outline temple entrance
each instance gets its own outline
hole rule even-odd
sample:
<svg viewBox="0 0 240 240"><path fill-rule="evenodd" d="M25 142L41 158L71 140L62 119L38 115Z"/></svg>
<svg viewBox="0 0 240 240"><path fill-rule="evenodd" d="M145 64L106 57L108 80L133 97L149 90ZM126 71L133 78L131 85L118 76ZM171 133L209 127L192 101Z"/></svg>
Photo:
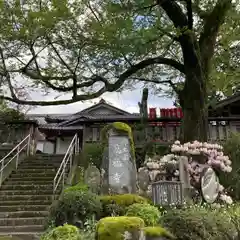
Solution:
<svg viewBox="0 0 240 240"><path fill-rule="evenodd" d="M50 154L62 154L64 155L67 151L72 141L72 140L76 133L78 134L79 142L79 150L81 150L83 145L83 129L79 127L63 127L65 128L57 129L39 129L45 136L45 137L44 141L38 141L38 145L43 145L41 148L43 153Z"/></svg>

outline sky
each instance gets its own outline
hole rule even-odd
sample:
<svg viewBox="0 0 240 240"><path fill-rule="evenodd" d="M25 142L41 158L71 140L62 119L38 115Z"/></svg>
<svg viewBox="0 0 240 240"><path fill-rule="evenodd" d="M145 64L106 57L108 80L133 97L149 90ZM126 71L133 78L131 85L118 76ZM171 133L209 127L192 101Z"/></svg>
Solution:
<svg viewBox="0 0 240 240"><path fill-rule="evenodd" d="M141 100L142 94L142 89L138 89L131 91L124 91L120 93L107 93L103 94L100 98L94 99L90 101L79 102L67 105L52 106L42 107L34 107L27 113L32 114L68 114L75 113L93 105L99 102L100 99L102 98L110 104L114 106L129 112L131 113L135 113L139 112L138 102L142 101ZM148 104L149 107L166 108L173 106L173 99L171 99L155 96L149 93ZM50 95L44 97L40 94L35 93L34 100L53 100L54 96L50 94ZM71 96L65 96L58 98L58 100L66 98Z"/></svg>

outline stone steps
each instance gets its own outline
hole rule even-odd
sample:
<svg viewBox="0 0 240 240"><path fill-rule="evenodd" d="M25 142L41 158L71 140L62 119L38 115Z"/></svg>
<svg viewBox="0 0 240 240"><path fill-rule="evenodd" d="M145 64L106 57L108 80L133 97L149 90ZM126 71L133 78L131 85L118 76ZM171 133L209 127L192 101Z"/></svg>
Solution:
<svg viewBox="0 0 240 240"><path fill-rule="evenodd" d="M26 218L22 217L20 218L0 218L0 226L15 226L32 225L44 225L46 222L46 218L44 217L28 217Z"/></svg>
<svg viewBox="0 0 240 240"><path fill-rule="evenodd" d="M34 194L39 195L51 195L53 193L53 189L33 189L31 190L1 190L0 192L0 196L3 195L3 196L6 195L30 195Z"/></svg>
<svg viewBox="0 0 240 240"><path fill-rule="evenodd" d="M0 226L0 232L3 236L7 235L11 235L10 234L8 234L12 232L16 234L16 232L21 233L34 233L32 234L40 233L44 232L44 225L36 225L32 224L34 225L30 225L14 226Z"/></svg>
<svg viewBox="0 0 240 240"><path fill-rule="evenodd" d="M45 172L39 172L41 173L37 172L27 173L21 172L23 173L13 173L12 176L14 178L23 178L21 179L32 177L36 178L37 177L41 178L42 177L50 177L48 178L52 177L52 179L54 179L56 172L47 173Z"/></svg>
<svg viewBox="0 0 240 240"><path fill-rule="evenodd" d="M20 177L15 177L15 175L12 176L5 181L4 183L10 181L15 181L17 182L22 181L20 182L24 181L28 181L32 182L37 181L42 181L46 180L49 181L53 181L52 175L50 176L23 176L22 178Z"/></svg>
<svg viewBox="0 0 240 240"><path fill-rule="evenodd" d="M18 165L18 169L12 173L8 179L6 179L0 189L0 236L13 235L25 240L33 240L35 235L43 232L46 221L53 198L53 180L62 161L63 157L62 155L58 156L50 155L42 155L36 154L34 159L27 159ZM56 195L59 196L62 185L60 184Z"/></svg>
<svg viewBox="0 0 240 240"><path fill-rule="evenodd" d="M8 212L25 211L48 211L50 206L42 205L14 205L8 206L10 205L4 206L5 205L0 205L0 213L3 212Z"/></svg>
<svg viewBox="0 0 240 240"><path fill-rule="evenodd" d="M0 218L23 218L40 217L44 217L48 216L49 212L47 211L35 211L37 212L29 211L18 211L14 212L0 212Z"/></svg>
<svg viewBox="0 0 240 240"><path fill-rule="evenodd" d="M53 184L53 180L52 178L46 179L37 179L31 180L31 178L22 180L21 179L21 183L24 185L31 185L33 184L40 185ZM20 180L10 179L6 181L3 185L4 186L6 185L17 184Z"/></svg>
<svg viewBox="0 0 240 240"><path fill-rule="evenodd" d="M1 205L6 206L23 205L35 205L33 204L40 205L44 205L48 206L51 205L51 201L49 197L49 200L44 199L40 200L39 199L35 200L31 200L27 199L26 200L20 199L21 200L16 200L16 198L14 198L14 201L5 200L1 201Z"/></svg>
<svg viewBox="0 0 240 240"><path fill-rule="evenodd" d="M29 201L38 201L36 200L43 201L51 201L52 195L52 193L48 195L30 195L32 194L28 195L27 194L25 195L0 195L0 203L3 203L5 201L25 201L27 203Z"/></svg>
<svg viewBox="0 0 240 240"><path fill-rule="evenodd" d="M1 189L5 191L6 190L11 190L15 191L17 188L18 192L20 190L44 190L42 189L47 190L52 190L53 188L53 183L51 182L48 184L42 185L31 183L33 184L25 184L21 185L17 184L12 185L10 184L6 184L2 185Z"/></svg>
<svg viewBox="0 0 240 240"><path fill-rule="evenodd" d="M9 235L10 239L13 240L39 240L40 238L40 234L41 236L42 232L35 233L27 232L15 232L1 233L0 231L0 238L1 236L5 237L8 237ZM9 238L5 238L8 239L9 239Z"/></svg>

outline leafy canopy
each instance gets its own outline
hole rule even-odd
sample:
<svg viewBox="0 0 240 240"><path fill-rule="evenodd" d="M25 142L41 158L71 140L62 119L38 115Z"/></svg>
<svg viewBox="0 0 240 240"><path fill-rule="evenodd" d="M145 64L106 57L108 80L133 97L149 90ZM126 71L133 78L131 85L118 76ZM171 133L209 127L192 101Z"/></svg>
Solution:
<svg viewBox="0 0 240 240"><path fill-rule="evenodd" d="M0 0L0 58L0 84L2 92L1 98L20 104L43 105L66 104L98 97L105 92L112 92L136 86L136 82L140 82L151 87L156 92L167 92L169 85L176 93L184 80L185 76L184 61L178 37L188 32L198 39L204 36L204 31L206 26L210 29L214 27L215 22L210 20L215 16L215 20L221 15L223 8L229 8L224 22L221 27L216 39L215 54L212 58L208 86L215 91L222 91L226 94L231 94L238 83L239 71L239 42L240 28L239 1L223 0L177 0L170 2L168 11L163 5L164 1L141 0L137 1L111 0L94 1L86 0L67 0L55 1L12 0L6 1ZM72 93L72 98L65 100L43 101L31 100L30 96L37 90L46 93L56 91L62 94ZM188 27L180 27L173 24L174 12L178 8L188 21Z"/></svg>

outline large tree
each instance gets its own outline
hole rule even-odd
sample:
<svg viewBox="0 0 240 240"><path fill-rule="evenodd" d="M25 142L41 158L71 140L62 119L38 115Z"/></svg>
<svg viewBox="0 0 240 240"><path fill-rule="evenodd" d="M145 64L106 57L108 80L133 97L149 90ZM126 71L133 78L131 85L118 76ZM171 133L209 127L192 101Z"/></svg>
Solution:
<svg viewBox="0 0 240 240"><path fill-rule="evenodd" d="M230 47L236 46L240 30L239 21L238 2L229 0L159 0L121 1L105 0L99 1L81 0L43 1L29 0L14 0L10 1L1 1L0 26L1 38L0 42L2 99L9 100L18 104L37 105L45 106L49 105L66 104L96 98L107 92L113 92L132 86L136 81L153 86L155 90L166 89L159 86L166 84L170 85L178 96L184 112L183 127L184 140L207 140L207 100L209 87L219 90L218 82L222 82L231 90L235 83L234 77L230 81L224 76L228 69L228 73L233 72L230 67L236 59L235 54L230 54ZM61 93L72 93L72 97L66 100L42 101L28 99L24 98L27 89L28 93L37 89L45 92L51 90L57 91ZM225 58L225 63L221 62L226 51L229 53ZM218 73L218 81L214 78ZM234 74L239 71L235 69Z"/></svg>

